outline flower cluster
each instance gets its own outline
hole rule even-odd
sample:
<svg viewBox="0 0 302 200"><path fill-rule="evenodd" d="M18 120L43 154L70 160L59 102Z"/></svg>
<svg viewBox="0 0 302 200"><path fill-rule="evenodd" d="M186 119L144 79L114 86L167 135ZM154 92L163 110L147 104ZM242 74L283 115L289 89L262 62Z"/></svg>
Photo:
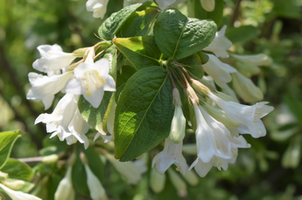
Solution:
<svg viewBox="0 0 302 200"><path fill-rule="evenodd" d="M179 81L179 76L171 76L171 80L175 79L183 88L189 99L194 117L187 120L183 114L180 95L178 90L174 83L173 97L175 110L172 122L170 135L165 141L164 149L153 158L153 165L161 175L173 164L177 166L176 170L181 171L184 175L193 167L200 177L204 177L213 166L222 169L226 170L229 164L235 163L238 153L238 148L249 148L250 146L241 134L249 134L255 138L266 136L266 131L261 118L273 110L273 107L266 105L268 102L260 102L251 106L238 103L236 92L245 102L252 102L262 100L263 96L259 88L246 76L240 73L241 69L237 68L237 62L244 63L258 68L263 65L267 65L271 62L270 58L262 54L246 56L231 54L231 58L235 59L236 64L236 68L226 63L222 62L219 58L228 58L230 54L226 51L233 45L224 35L226 30L226 25L216 35L215 39L203 50L210 53L205 53L208 57L208 62L202 65L203 69L208 74L200 80L193 79L184 67L180 69L183 71L183 81ZM198 156L189 168L182 153L183 145L183 140L186 134L186 127L195 130L196 145L192 152ZM227 85L232 81L236 93ZM216 89L216 85L221 88L224 93L220 92ZM172 69L170 74L174 74Z"/></svg>
<svg viewBox="0 0 302 200"><path fill-rule="evenodd" d="M38 99L42 101L46 109L50 108L56 94L60 91L65 94L57 104L54 110L51 114L42 114L36 118L35 123L46 123L47 132L52 133L51 137L58 136L61 141L66 140L67 144L79 142L84 144L86 149L89 145L89 141L86 134L90 126L82 117L79 110L78 105L79 96L82 95L95 109L100 105L105 91L115 91L115 81L109 73L110 64L108 59L103 58L96 61L95 49L99 48L103 44L98 44L92 47L86 48L70 53L64 53L59 45L42 45L37 48L42 56L33 63L33 68L41 72L48 73L46 75L39 74L32 72L28 75L30 83L32 86L28 92L27 99ZM81 57L81 61L71 64L74 60Z"/></svg>

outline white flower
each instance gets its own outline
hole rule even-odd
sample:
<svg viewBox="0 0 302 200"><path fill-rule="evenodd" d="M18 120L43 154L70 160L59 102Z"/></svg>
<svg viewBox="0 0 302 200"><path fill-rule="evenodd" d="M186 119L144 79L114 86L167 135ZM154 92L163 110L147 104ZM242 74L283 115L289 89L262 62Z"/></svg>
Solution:
<svg viewBox="0 0 302 200"><path fill-rule="evenodd" d="M220 61L216 56L210 54L206 54L209 56L209 59L207 63L203 65L202 66L205 72L211 76L219 87L224 87L226 83L230 82L232 79L232 78L230 74L231 73L237 72L237 70L231 66L227 64Z"/></svg>
<svg viewBox="0 0 302 200"><path fill-rule="evenodd" d="M85 169L87 177L87 182L88 188L90 192L90 196L92 199L93 200L106 200L108 199L106 195L105 191L100 181L99 180L93 173L87 164L84 164Z"/></svg>
<svg viewBox="0 0 302 200"><path fill-rule="evenodd" d="M141 178L142 173L144 172L146 168L145 167L141 168L140 168L135 164L135 160L134 162L121 162L115 159L112 155L108 153L109 154L105 154L105 157L113 164L117 171L121 174L127 179L128 183L132 184L136 184Z"/></svg>
<svg viewBox="0 0 302 200"><path fill-rule="evenodd" d="M226 25L222 27L220 31L216 32L216 34L214 40L210 43L211 44L202 50L209 51L213 52L217 57L225 58L229 57L229 54L227 52L228 49L232 46L232 42L227 38L225 36L225 32L227 27Z"/></svg>
<svg viewBox="0 0 302 200"><path fill-rule="evenodd" d="M67 72L61 75L45 76L35 73L32 72L28 74L29 80L32 87L28 92L27 95L27 99L41 99L45 107L45 110L49 108L51 105L53 101L54 97L54 95L64 88L66 84L73 76L72 72Z"/></svg>
<svg viewBox="0 0 302 200"><path fill-rule="evenodd" d="M7 195L13 200L41 200L41 199L33 195L27 194L20 191L16 191L12 190L9 188L5 186L0 183L0 188L2 188Z"/></svg>
<svg viewBox="0 0 302 200"><path fill-rule="evenodd" d="M176 106L174 111L174 115L171 123L171 127L170 134L169 136L172 142L177 143L181 142L185 136L186 120L183 113L182 109L180 106Z"/></svg>
<svg viewBox="0 0 302 200"><path fill-rule="evenodd" d="M87 11L93 11L93 17L98 18L103 18L105 14L107 9L107 5L109 1L110 0L88 0L86 3L86 7Z"/></svg>
<svg viewBox="0 0 302 200"><path fill-rule="evenodd" d="M233 80L233 86L237 94L246 102L250 102L259 101L263 99L263 94L261 91L251 80L240 73L238 72L232 74Z"/></svg>
<svg viewBox="0 0 302 200"><path fill-rule="evenodd" d="M165 141L165 145L163 151L162 151L154 157L152 162L152 166L156 165L156 168L159 173L162 174L173 164L177 165L177 170L183 172L181 173L185 174L188 168L186 161L183 155L182 154L182 142L181 142L177 144L173 143L168 137Z"/></svg>
<svg viewBox="0 0 302 200"><path fill-rule="evenodd" d="M272 63L272 59L268 56L264 54L248 55L242 55L230 54L231 56L237 60L247 64L259 66L267 66L271 64Z"/></svg>
<svg viewBox="0 0 302 200"><path fill-rule="evenodd" d="M132 4L139 3L143 3L149 0L124 0L123 6L125 7L131 5Z"/></svg>
<svg viewBox="0 0 302 200"><path fill-rule="evenodd" d="M214 10L215 6L215 0L200 0L200 2L202 6L206 11L210 12Z"/></svg>
<svg viewBox="0 0 302 200"><path fill-rule="evenodd" d="M109 75L109 71L110 65L108 59L103 58L94 63L92 59L87 58L85 62L78 65L74 70L74 74L76 78L69 81L66 87L66 92L76 94L82 94L85 98L93 107L97 108L100 104L102 100L105 91L115 91L115 82L113 78Z"/></svg>
<svg viewBox="0 0 302 200"><path fill-rule="evenodd" d="M72 183L71 176L72 168L70 165L67 169L65 176L60 182L58 186L54 196L55 196L55 200L74 200L75 198L75 192L73 188Z"/></svg>
<svg viewBox="0 0 302 200"><path fill-rule="evenodd" d="M248 133L252 135L252 137L256 138L261 137L266 135L266 130L263 124L263 123L260 119L266 115L273 110L273 107L265 105L269 102L261 102L251 106L242 105L238 103L230 101L225 101L220 98L212 93L207 94L218 106L224 110L226 114L232 121L237 122L241 124L239 128L238 129L240 133Z"/></svg>
<svg viewBox="0 0 302 200"><path fill-rule="evenodd" d="M41 45L37 48L41 55L41 58L36 60L33 64L33 68L39 71L48 73L54 71L62 69L68 67L72 61L77 57L72 54L73 53L67 53L63 52L61 47L59 45L55 44L53 45Z"/></svg>
<svg viewBox="0 0 302 200"><path fill-rule="evenodd" d="M48 133L52 133L51 137L58 135L60 140L62 141L66 139L68 144L74 143L77 140L82 143L84 143L86 149L88 147L89 143L88 139L85 134L89 130L89 126L84 120L79 113L77 105L78 97L77 95L70 94L66 94L58 103L55 109L52 114L43 114L39 115L34 124L41 122L46 123L46 128Z"/></svg>

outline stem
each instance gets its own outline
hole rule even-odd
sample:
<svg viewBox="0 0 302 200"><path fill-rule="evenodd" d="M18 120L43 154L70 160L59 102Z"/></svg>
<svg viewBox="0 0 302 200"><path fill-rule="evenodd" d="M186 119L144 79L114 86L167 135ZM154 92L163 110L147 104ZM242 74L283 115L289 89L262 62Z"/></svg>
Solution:
<svg viewBox="0 0 302 200"><path fill-rule="evenodd" d="M170 79L172 83L173 88L176 88L173 78L173 77L171 73L171 69L168 69L169 74L170 78Z"/></svg>
<svg viewBox="0 0 302 200"><path fill-rule="evenodd" d="M230 26L233 27L234 27L234 24L238 17L239 13L240 4L242 0L237 0L235 5L233 14L231 18Z"/></svg>

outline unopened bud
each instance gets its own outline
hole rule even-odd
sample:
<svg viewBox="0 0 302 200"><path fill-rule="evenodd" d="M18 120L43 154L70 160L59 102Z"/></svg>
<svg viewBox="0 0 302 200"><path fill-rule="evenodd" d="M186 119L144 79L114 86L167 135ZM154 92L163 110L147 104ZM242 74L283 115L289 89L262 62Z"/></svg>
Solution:
<svg viewBox="0 0 302 200"><path fill-rule="evenodd" d="M190 87L187 87L186 91L193 104L199 104L199 99L192 87L188 86Z"/></svg>
<svg viewBox="0 0 302 200"><path fill-rule="evenodd" d="M218 108L215 108L211 106L206 103L205 103L204 107L210 115L218 121L224 124L226 127L231 128L238 128L240 125L240 123L235 122L228 118L224 111Z"/></svg>
<svg viewBox="0 0 302 200"><path fill-rule="evenodd" d="M13 190L20 190L25 184L25 182L21 180L15 180L11 181L4 181L1 183Z"/></svg>
<svg viewBox="0 0 302 200"><path fill-rule="evenodd" d="M59 156L56 154L51 154L53 155L44 156L42 160L42 162L47 164L54 163L59 159Z"/></svg>
<svg viewBox="0 0 302 200"><path fill-rule="evenodd" d="M161 192L164 188L166 179L166 175L164 174L162 174L162 175L157 172L156 168L152 168L151 170L150 179L150 186L153 191L153 192L157 193Z"/></svg>
<svg viewBox="0 0 302 200"><path fill-rule="evenodd" d="M251 77L253 75L259 74L261 70L260 70L259 66L249 64L240 62L238 62L240 61L236 62L236 66L237 70L241 72L244 75L248 77Z"/></svg>
<svg viewBox="0 0 302 200"><path fill-rule="evenodd" d="M76 50L72 52L73 56L78 57L84 57L84 56L86 52L89 48L90 47L85 47L87 48L82 48L76 49Z"/></svg>
<svg viewBox="0 0 302 200"><path fill-rule="evenodd" d="M233 86L238 95L246 102L250 102L259 101L263 99L263 94L259 88L248 78L241 74L242 73L237 72L232 74L233 78Z"/></svg>
<svg viewBox="0 0 302 200"><path fill-rule="evenodd" d="M174 115L172 120L170 134L169 136L172 142L177 143L181 142L184 139L185 135L186 120L183 114L182 108L178 106L176 107L175 108Z"/></svg>
<svg viewBox="0 0 302 200"><path fill-rule="evenodd" d="M184 182L178 174L170 168L169 170L168 168L168 172L171 182L173 185L177 190L179 195L183 197L187 195L187 191L185 182Z"/></svg>
<svg viewBox="0 0 302 200"><path fill-rule="evenodd" d="M183 146L182 151L185 153L192 155L196 155L197 153L197 149L196 144L186 144L184 145Z"/></svg>
<svg viewBox="0 0 302 200"><path fill-rule="evenodd" d="M185 175L183 175L183 176L188 183L193 186L197 185L199 181L198 177L197 176L194 171L190 170L189 169Z"/></svg>
<svg viewBox="0 0 302 200"><path fill-rule="evenodd" d="M253 65L260 66L267 66L271 64L272 63L272 59L268 56L264 54L248 55L241 55L231 54L231 56L237 60L241 61L241 62Z"/></svg>
<svg viewBox="0 0 302 200"><path fill-rule="evenodd" d="M174 106L179 106L180 108L182 104L181 101L180 94L177 88L175 87L173 90L173 100Z"/></svg>
<svg viewBox="0 0 302 200"><path fill-rule="evenodd" d="M193 88L202 94L207 95L208 95L209 92L210 94L210 89L198 81L196 80L192 80L192 84Z"/></svg>

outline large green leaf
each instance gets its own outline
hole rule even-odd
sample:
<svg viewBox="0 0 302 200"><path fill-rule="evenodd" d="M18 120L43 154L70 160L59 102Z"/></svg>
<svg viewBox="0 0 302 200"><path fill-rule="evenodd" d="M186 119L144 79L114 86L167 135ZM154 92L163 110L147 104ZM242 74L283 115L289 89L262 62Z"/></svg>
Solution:
<svg viewBox="0 0 302 200"><path fill-rule="evenodd" d="M147 35L148 31L151 27L151 23L159 12L156 8L152 8L146 10L133 12L127 20L120 29L118 36L123 37L142 36Z"/></svg>
<svg viewBox="0 0 302 200"><path fill-rule="evenodd" d="M20 137L20 131L9 131L7 132L1 132L0 135L0 169L4 166L6 162L10 155L11 151L12 148L14 144L18 137Z"/></svg>
<svg viewBox="0 0 302 200"><path fill-rule="evenodd" d="M154 35L155 41L159 48L163 54L169 57L175 58L177 60L184 58L193 54L201 50L210 44L213 39L214 39L217 28L215 22L206 20L201 20L192 18L188 18L176 9L165 9L157 18L154 28Z"/></svg>
<svg viewBox="0 0 302 200"><path fill-rule="evenodd" d="M8 173L10 178L18 179L27 181L31 179L33 177L33 173L31 168L25 163L19 161L15 159L10 159L12 158L8 159L6 163L1 169L2 172Z"/></svg>
<svg viewBox="0 0 302 200"><path fill-rule="evenodd" d="M159 60L161 56L161 53L154 40L152 36L136 36L138 37L122 38L117 38L113 40L113 42L116 46L124 55L135 68L139 70L145 67L157 65L159 65Z"/></svg>
<svg viewBox="0 0 302 200"><path fill-rule="evenodd" d="M121 69L117 74L117 81L115 97L117 101L119 97L119 95L123 89L125 85L128 80L137 70L131 66L127 65L126 65L121 68Z"/></svg>
<svg viewBox="0 0 302 200"><path fill-rule="evenodd" d="M109 40L113 39L116 34L120 29L124 23L133 12L143 4L139 3L138 4L134 4L126 7L117 12L112 14L110 17L105 20L99 28L98 32L100 37L104 39Z"/></svg>
<svg viewBox="0 0 302 200"><path fill-rule="evenodd" d="M80 158L80 154L81 150L79 149L82 148L78 145L77 144L76 155L76 159L74 164L72 168L72 180L73 186L76 192L80 194L85 196L89 196L90 193L87 184L87 177L86 173L85 168Z"/></svg>
<svg viewBox="0 0 302 200"><path fill-rule="evenodd" d="M122 161L128 161L133 159L156 146L168 136L173 115L172 94L172 86L167 72L164 68L157 66L152 66L138 71L127 82L121 94L117 105L115 119L115 136L116 158Z"/></svg>

